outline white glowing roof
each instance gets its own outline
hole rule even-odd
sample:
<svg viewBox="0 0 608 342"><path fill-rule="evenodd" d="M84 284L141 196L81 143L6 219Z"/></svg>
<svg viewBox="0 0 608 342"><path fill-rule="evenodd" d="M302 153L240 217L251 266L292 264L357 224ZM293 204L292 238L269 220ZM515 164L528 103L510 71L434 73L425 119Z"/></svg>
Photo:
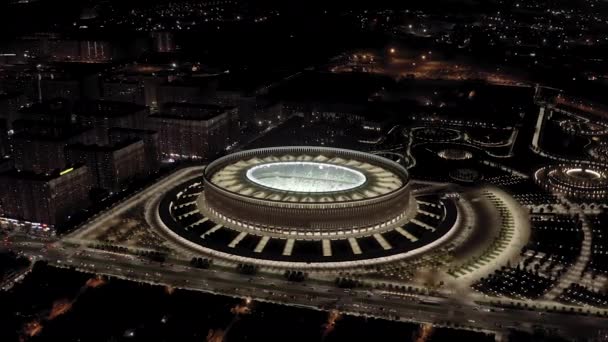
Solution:
<svg viewBox="0 0 608 342"><path fill-rule="evenodd" d="M589 180L593 179L597 179L601 178L601 174L599 172L592 170L588 169L576 168L572 168L574 169L570 169L566 170L566 174L569 176L575 177L581 179Z"/></svg>
<svg viewBox="0 0 608 342"><path fill-rule="evenodd" d="M246 177L251 181L268 188L285 191L308 193L323 193L344 191L356 188L364 184L366 180L366 176L362 172L349 168L338 165L316 162L275 162L255 166L246 171Z"/></svg>
<svg viewBox="0 0 608 342"><path fill-rule="evenodd" d="M278 154L261 157L254 157L231 162L215 172L211 177L211 182L223 189L244 196L275 201L309 203L354 201L368 199L387 194L400 188L407 182L407 178L402 178L380 164L371 164L364 160L350 158L332 157L327 157L321 154L316 155L302 154L293 155L285 154Z"/></svg>

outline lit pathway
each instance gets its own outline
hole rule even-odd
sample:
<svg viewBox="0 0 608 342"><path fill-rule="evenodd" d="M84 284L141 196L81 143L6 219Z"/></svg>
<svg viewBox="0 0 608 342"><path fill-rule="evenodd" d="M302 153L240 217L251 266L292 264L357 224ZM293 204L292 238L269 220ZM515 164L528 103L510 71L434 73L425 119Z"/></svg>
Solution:
<svg viewBox="0 0 608 342"><path fill-rule="evenodd" d="M535 130L530 147L531 151L543 157L550 159L554 161L565 163L575 163L601 167L606 167L608 164L596 161L585 159L574 159L561 156L548 152L544 151L541 145L541 138L542 132L544 125L546 114L547 109L556 110L554 107L547 108L543 105L541 105L535 128Z"/></svg>
<svg viewBox="0 0 608 342"><path fill-rule="evenodd" d="M536 124L532 142L532 149L535 151L539 151L540 149L539 143L540 139L540 137L544 122L546 108L542 105L539 110L539 113Z"/></svg>
<svg viewBox="0 0 608 342"><path fill-rule="evenodd" d="M501 266L505 266L508 264L516 264L520 258L520 253L523 247L527 244L531 234L530 223L527 211L523 209L519 203L506 192L496 187L488 187L483 189L487 194L493 195L507 210L511 219L513 220L510 231L511 234L503 242L506 246L500 250L496 248L492 254L486 255L468 268L460 268L457 275L458 276L450 275L450 280L457 279L459 284L471 284L492 273ZM488 196L479 195L492 206L498 218L498 207L490 201ZM505 225L501 229L510 230ZM504 225L504 221L495 223ZM475 215L471 211L470 215Z"/></svg>
<svg viewBox="0 0 608 342"><path fill-rule="evenodd" d="M591 254L592 234L586 218L583 212L578 205L573 204L569 202L563 196L558 195L562 203L568 205L572 208L571 213L580 215L578 216L582 224L582 230L584 234L584 238L582 244L580 253L576 261L561 277L558 284L545 294L544 299L553 300L561 295L563 291L569 287L572 283L579 282L590 259Z"/></svg>

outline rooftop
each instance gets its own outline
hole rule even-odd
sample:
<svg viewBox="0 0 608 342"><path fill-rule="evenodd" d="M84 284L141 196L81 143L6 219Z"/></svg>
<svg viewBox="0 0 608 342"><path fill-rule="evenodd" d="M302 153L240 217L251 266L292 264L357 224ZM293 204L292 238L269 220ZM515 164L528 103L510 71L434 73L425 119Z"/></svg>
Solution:
<svg viewBox="0 0 608 342"><path fill-rule="evenodd" d="M113 127L109 129L110 133L114 132L135 133L140 134L153 135L158 134L158 132L154 130L144 129L133 128L119 127Z"/></svg>
<svg viewBox="0 0 608 342"><path fill-rule="evenodd" d="M20 114L31 115L64 115L70 112L71 108L67 100L61 99L52 99L41 102L34 103L27 105L20 109Z"/></svg>
<svg viewBox="0 0 608 342"><path fill-rule="evenodd" d="M111 145L86 144L79 143L75 144L68 145L68 148L74 150L96 152L112 152L120 150L134 144L140 143L143 144L143 140L136 138L127 139Z"/></svg>
<svg viewBox="0 0 608 342"><path fill-rule="evenodd" d="M126 116L146 110L147 107L128 102L97 100L99 101L81 101L75 104L74 109L74 113L80 116L87 117L117 117Z"/></svg>
<svg viewBox="0 0 608 342"><path fill-rule="evenodd" d="M10 99L17 98L21 96L23 96L23 94L19 92L4 92L0 91L0 100Z"/></svg>
<svg viewBox="0 0 608 342"><path fill-rule="evenodd" d="M154 114L149 117L156 118L165 118L189 120L208 120L224 113L225 112L234 108L229 106L221 106L210 104L200 104L178 103L167 103L162 106L161 114Z"/></svg>
<svg viewBox="0 0 608 342"><path fill-rule="evenodd" d="M26 130L14 134L12 139L31 139L47 141L56 141L60 142L77 136L90 130L90 128L71 126L61 126L45 125L38 122L34 122L27 120L17 120L14 125L17 126L22 125L22 127L26 127Z"/></svg>
<svg viewBox="0 0 608 342"><path fill-rule="evenodd" d="M63 170L55 170L51 172L47 173L37 173L30 171L26 171L13 169L0 173L0 178L6 178L23 180L42 181L49 181L60 177L84 166L78 165L79 166L67 167Z"/></svg>

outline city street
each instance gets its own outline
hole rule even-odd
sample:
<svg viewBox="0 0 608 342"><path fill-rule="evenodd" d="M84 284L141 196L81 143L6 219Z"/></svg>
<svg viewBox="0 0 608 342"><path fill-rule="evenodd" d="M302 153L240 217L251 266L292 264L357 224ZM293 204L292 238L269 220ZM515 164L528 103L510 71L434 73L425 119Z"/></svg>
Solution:
<svg viewBox="0 0 608 342"><path fill-rule="evenodd" d="M42 253L36 244L24 244L23 249L42 257L58 267L73 268L80 271L124 279L243 298L249 297L255 300L302 307L318 310L336 309L345 313L390 319L443 325L447 323L476 330L491 331L502 331L510 328L528 330L539 327L581 337L581 333L588 333L590 337L600 329L604 329L608 321L606 317L584 316L566 313L558 313L539 310L511 309L490 304L490 299L482 296L471 296L467 301L423 295L398 293L390 291L364 288L342 289L337 287L332 282L309 279L301 283L288 281L277 275L258 275L252 276L240 274L233 269L212 266L211 269L199 269L189 266L187 262L172 259L162 264L145 260L133 256L88 249L74 249L66 247L53 248Z"/></svg>

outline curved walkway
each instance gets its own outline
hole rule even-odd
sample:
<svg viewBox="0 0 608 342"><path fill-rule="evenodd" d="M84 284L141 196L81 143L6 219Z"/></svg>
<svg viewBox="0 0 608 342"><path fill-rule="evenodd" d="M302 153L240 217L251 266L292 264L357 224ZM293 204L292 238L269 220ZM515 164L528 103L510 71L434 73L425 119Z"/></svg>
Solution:
<svg viewBox="0 0 608 342"><path fill-rule="evenodd" d="M542 132L546 118L546 110L547 110L544 106L540 106L539 112L536 125L535 130L530 147L530 150L534 153L540 156L559 162L571 164L572 163L576 163L599 167L604 167L608 166L608 164L603 163L585 159L577 159L575 160L544 151L541 145Z"/></svg>
<svg viewBox="0 0 608 342"><path fill-rule="evenodd" d="M498 248L490 251L476 258L477 261L465 267L459 268L452 277L462 283L471 284L492 273L501 266L506 266L508 263L515 264L520 257L520 251L527 243L530 237L530 223L526 213L516 200L514 199L504 191L496 187L490 187L483 190L490 196L501 202L505 209L508 216L506 220L512 220L512 224L501 220L496 223L501 224L501 229L507 238L499 244ZM493 203L489 197L484 196L487 201L498 211L498 207ZM480 229L481 222L476 222L476 229Z"/></svg>
<svg viewBox="0 0 608 342"><path fill-rule="evenodd" d="M583 239L580 253L576 261L559 280L559 283L544 295L544 299L553 300L560 296L564 290L571 286L571 284L579 281L582 277L591 256L592 233L584 213L579 206L571 203L560 194L559 198L562 203L570 206L571 210L570 211L571 214L578 214L582 224L581 227L585 238Z"/></svg>

